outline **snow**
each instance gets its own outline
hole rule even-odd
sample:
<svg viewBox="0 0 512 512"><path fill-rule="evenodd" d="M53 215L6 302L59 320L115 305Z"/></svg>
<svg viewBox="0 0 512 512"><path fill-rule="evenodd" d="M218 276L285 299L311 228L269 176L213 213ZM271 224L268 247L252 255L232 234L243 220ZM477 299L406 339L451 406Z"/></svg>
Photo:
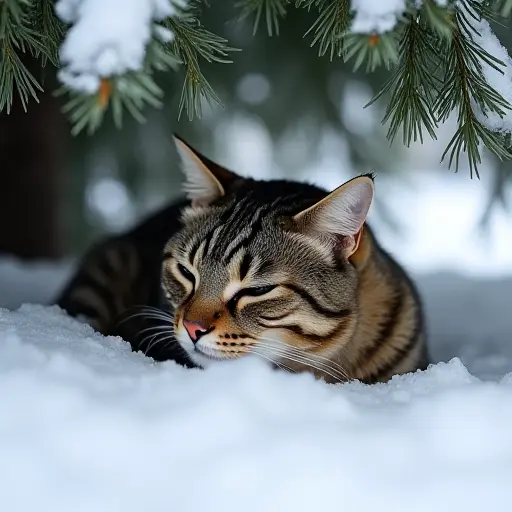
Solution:
<svg viewBox="0 0 512 512"><path fill-rule="evenodd" d="M383 33L391 30L395 27L398 17L402 15L406 9L406 4L405 0L352 0L351 5L355 15L351 27L351 32L368 34L375 33Z"/></svg>
<svg viewBox="0 0 512 512"><path fill-rule="evenodd" d="M57 15L66 23L72 24L61 47L61 62L63 66L59 73L59 80L69 87L80 92L91 94L98 90L101 78L124 74L129 71L136 71L142 68L146 52L146 48L156 28L155 35L167 42L173 37L169 30L154 23L175 14L174 4L179 2L168 0L59 0L55 7Z"/></svg>
<svg viewBox="0 0 512 512"><path fill-rule="evenodd" d="M503 108L505 113L503 117L493 112L488 112L484 113L476 103L473 104L473 109L477 117L486 127L495 132L512 133L512 60L507 50L502 45L493 31L489 23L484 19L478 21L468 15L467 17L475 31L473 38L476 43L491 55L505 64L494 63L499 69L499 71L480 58L479 61L482 67L482 71L485 79L489 86L497 92L508 102L511 107L510 109Z"/></svg>
<svg viewBox="0 0 512 512"><path fill-rule="evenodd" d="M21 512L115 511L223 511L333 510L390 511L413 510L421 512L505 510L509 503L509 485L512 478L512 373L487 383L470 375L458 358L432 367L427 371L396 378L387 385L367 386L357 383L329 386L306 375L293 375L271 370L261 361L249 360L221 364L206 371L186 370L172 363L157 364L131 351L121 339L105 338L53 308L26 305L14 312L0 310L0 492L0 509Z"/></svg>

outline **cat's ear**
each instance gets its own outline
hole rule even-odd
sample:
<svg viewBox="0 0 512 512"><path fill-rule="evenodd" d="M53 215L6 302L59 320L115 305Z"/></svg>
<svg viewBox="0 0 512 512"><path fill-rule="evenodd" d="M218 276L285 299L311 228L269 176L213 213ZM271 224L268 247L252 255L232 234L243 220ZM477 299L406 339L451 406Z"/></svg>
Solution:
<svg viewBox="0 0 512 512"><path fill-rule="evenodd" d="M187 198L191 200L193 206L207 206L224 195L229 186L241 177L215 163L200 153L175 134L173 137L181 162L181 167L186 179L183 188Z"/></svg>
<svg viewBox="0 0 512 512"><path fill-rule="evenodd" d="M374 188L372 175L364 175L355 178L340 186L319 202L294 216L294 220L301 232L310 236L334 240L336 248L344 258L349 258L357 250L365 221L372 201Z"/></svg>

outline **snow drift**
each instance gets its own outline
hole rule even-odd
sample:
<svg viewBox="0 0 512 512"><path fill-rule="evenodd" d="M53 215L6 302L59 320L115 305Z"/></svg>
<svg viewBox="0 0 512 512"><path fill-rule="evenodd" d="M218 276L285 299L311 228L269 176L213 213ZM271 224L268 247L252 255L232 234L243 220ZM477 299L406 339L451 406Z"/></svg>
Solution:
<svg viewBox="0 0 512 512"><path fill-rule="evenodd" d="M269 369L262 361L249 359L221 364L207 371L183 369L171 362L160 364L131 351L123 340L102 336L64 314L57 308L25 305L15 312L0 309L0 510L12 512L168 511L279 511L290 510L403 511L502 511L511 508L510 485L512 481L512 373L485 382L470 374L458 358L432 366L428 371L402 376L385 385L366 386L356 382L335 386L316 381L310 375L293 375Z"/></svg>

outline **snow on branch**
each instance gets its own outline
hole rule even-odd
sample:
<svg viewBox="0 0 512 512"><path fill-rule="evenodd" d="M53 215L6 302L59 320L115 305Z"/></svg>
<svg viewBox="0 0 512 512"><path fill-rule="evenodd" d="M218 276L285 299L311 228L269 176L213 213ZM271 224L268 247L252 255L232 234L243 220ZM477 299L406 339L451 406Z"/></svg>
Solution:
<svg viewBox="0 0 512 512"><path fill-rule="evenodd" d="M352 33L375 34L381 34L393 30L401 16L407 11L407 0L351 0L351 4L354 16L350 29ZM448 0L432 0L438 5L442 7L446 7ZM421 0L415 0L415 6L418 10L424 2Z"/></svg>
<svg viewBox="0 0 512 512"><path fill-rule="evenodd" d="M488 59L479 58L479 61L484 78L488 85L505 100L512 106L512 60L506 49L502 45L493 31L489 23L484 19L477 20L470 18L474 32L472 36L475 43L491 56L505 64L497 63L490 64ZM502 115L488 110L484 112L475 101L473 107L475 115L482 124L494 132L512 133L512 109L502 110Z"/></svg>
<svg viewBox="0 0 512 512"><path fill-rule="evenodd" d="M399 17L403 14L406 9L406 4L405 0L382 0L378 1L372 0L352 0L351 4L355 15L350 29L352 33L383 33L392 30L395 26Z"/></svg>
<svg viewBox="0 0 512 512"><path fill-rule="evenodd" d="M91 95L99 90L101 78L124 74L130 71L140 71L143 66L147 46L155 33L164 43L172 39L172 33L164 27L155 23L176 14L175 5L179 4L170 0L59 0L56 5L56 13L63 21L72 24L61 47L61 63L63 67L59 73L59 80L71 89Z"/></svg>

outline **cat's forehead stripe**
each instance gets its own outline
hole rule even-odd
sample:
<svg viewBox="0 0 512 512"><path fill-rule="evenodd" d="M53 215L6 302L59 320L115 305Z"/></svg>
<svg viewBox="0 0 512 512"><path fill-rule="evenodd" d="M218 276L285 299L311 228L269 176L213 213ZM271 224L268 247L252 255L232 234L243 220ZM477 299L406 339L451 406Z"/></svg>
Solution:
<svg viewBox="0 0 512 512"><path fill-rule="evenodd" d="M245 252L241 262L239 272L240 276L240 280L243 281L246 276L248 275L253 259L249 252Z"/></svg>
<svg viewBox="0 0 512 512"><path fill-rule="evenodd" d="M223 259L223 263L227 264L241 248L247 248L256 237L261 230L263 225L263 220L266 216L264 214L268 208L262 207L252 216L254 220L246 227L248 228L244 237L243 237L235 244L229 249L229 245L225 249L225 253Z"/></svg>

